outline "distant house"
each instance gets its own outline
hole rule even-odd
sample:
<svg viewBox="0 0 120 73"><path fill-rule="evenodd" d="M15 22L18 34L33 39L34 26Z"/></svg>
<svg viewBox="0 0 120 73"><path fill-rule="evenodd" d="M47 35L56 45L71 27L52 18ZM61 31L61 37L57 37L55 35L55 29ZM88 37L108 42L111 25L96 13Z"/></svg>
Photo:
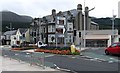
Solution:
<svg viewBox="0 0 120 73"><path fill-rule="evenodd" d="M13 34L14 36L17 30L12 30L14 31L7 31L3 34L4 38L4 43L5 41L4 45L10 45L11 43L11 37Z"/></svg>
<svg viewBox="0 0 120 73"><path fill-rule="evenodd" d="M27 29L19 28L18 30L8 31L4 33L5 39L6 44L9 45L18 44L18 45L24 42L30 42L30 40L29 29Z"/></svg>

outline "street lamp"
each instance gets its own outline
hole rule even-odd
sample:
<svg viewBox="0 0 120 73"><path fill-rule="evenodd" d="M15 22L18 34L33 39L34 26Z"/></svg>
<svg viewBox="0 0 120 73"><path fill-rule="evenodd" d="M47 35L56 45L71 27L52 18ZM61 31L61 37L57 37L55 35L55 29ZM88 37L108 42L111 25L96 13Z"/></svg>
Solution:
<svg viewBox="0 0 120 73"><path fill-rule="evenodd" d="M83 38L84 36L83 40L84 44L83 45L84 49L86 46L86 37L85 39L86 35L86 13L88 13L93 10L95 9L95 7L90 9L89 11L88 7L85 6L85 1L87 0L84 0L84 31Z"/></svg>
<svg viewBox="0 0 120 73"><path fill-rule="evenodd" d="M58 37L57 33L56 28L57 30L57 15L55 15L55 39L56 49L57 47L57 35Z"/></svg>
<svg viewBox="0 0 120 73"><path fill-rule="evenodd" d="M115 24L115 20L116 14L115 16L113 12L112 23L112 44L114 42L113 40L114 38L114 34Z"/></svg>

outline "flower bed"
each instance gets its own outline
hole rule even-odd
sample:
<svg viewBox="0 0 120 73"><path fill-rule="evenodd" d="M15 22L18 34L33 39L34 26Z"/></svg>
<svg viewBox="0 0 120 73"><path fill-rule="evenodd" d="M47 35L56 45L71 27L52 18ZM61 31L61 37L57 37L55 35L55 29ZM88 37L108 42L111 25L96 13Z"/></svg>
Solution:
<svg viewBox="0 0 120 73"><path fill-rule="evenodd" d="M13 48L10 50L22 50L22 48Z"/></svg>
<svg viewBox="0 0 120 73"><path fill-rule="evenodd" d="M35 50L35 52L39 52L50 53L56 54L67 55L79 55L80 53L80 51L76 50L74 51L76 52L72 53L71 54L70 47L59 47L49 46L51 47L47 46L45 46L40 48L39 48Z"/></svg>
<svg viewBox="0 0 120 73"><path fill-rule="evenodd" d="M36 49L38 47L17 47L15 48L10 49L12 50L25 50Z"/></svg>

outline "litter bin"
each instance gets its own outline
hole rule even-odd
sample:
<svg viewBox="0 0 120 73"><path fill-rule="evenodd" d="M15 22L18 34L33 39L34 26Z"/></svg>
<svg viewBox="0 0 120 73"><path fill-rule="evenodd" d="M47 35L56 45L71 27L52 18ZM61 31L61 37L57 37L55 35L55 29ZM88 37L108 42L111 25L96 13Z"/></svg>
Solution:
<svg viewBox="0 0 120 73"><path fill-rule="evenodd" d="M74 53L75 51L75 45L73 43L71 46L71 53Z"/></svg>

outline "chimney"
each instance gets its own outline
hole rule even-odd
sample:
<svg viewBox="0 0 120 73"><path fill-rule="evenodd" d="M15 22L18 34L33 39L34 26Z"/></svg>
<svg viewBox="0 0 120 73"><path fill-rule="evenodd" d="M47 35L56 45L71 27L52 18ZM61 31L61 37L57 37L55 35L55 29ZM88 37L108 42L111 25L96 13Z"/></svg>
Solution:
<svg viewBox="0 0 120 73"><path fill-rule="evenodd" d="M80 4L77 5L77 10L80 11L82 11L82 5Z"/></svg>
<svg viewBox="0 0 120 73"><path fill-rule="evenodd" d="M76 29L79 30L83 30L82 19L82 6L83 5L79 4L77 6L77 12L78 12L77 16L76 25Z"/></svg>
<svg viewBox="0 0 120 73"><path fill-rule="evenodd" d="M85 15L88 16L89 14L88 15L89 10L88 12L89 8L87 7L85 7Z"/></svg>
<svg viewBox="0 0 120 73"><path fill-rule="evenodd" d="M85 14L86 20L85 18L86 22L85 25L86 23L86 30L89 30L90 28L90 21L89 17L89 13L88 9L89 11L89 7L85 7Z"/></svg>
<svg viewBox="0 0 120 73"><path fill-rule="evenodd" d="M52 15L55 16L56 14L56 10L54 8L52 11Z"/></svg>

